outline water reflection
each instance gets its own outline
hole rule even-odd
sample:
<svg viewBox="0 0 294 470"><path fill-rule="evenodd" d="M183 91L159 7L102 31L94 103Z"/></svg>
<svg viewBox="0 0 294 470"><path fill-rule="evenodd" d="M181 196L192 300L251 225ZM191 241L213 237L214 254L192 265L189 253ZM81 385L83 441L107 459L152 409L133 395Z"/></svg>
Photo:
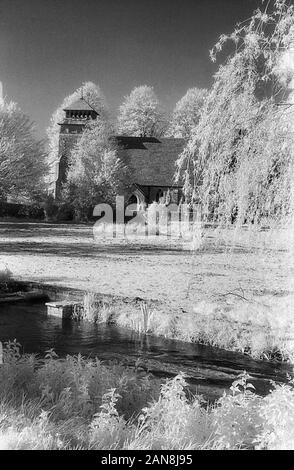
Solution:
<svg viewBox="0 0 294 470"><path fill-rule="evenodd" d="M254 378L253 382L258 392L263 394L268 392L271 380L286 382L286 373L293 371L290 366L257 361L239 354L197 344L186 343L149 336L143 337L129 330L114 326L96 325L85 322L79 323L46 316L46 306L37 304L31 305L8 305L0 305L0 341L4 342L16 338L22 345L24 352L33 352L43 355L46 350L53 348L59 356L79 353L87 357L97 357L102 360L109 361L122 361L127 365L133 365L139 362L140 366L158 376L165 377L172 376L180 371L186 373L195 391L202 394L206 397L212 399L220 395L224 389L229 388L236 375L246 369Z"/></svg>

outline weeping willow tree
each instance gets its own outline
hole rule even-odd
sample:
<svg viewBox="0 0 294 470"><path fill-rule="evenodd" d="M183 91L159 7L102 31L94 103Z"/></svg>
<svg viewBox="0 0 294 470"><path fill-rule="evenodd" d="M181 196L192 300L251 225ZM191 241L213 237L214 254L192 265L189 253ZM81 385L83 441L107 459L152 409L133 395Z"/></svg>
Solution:
<svg viewBox="0 0 294 470"><path fill-rule="evenodd" d="M294 87L294 8L285 0L276 0L267 4L263 11L257 9L249 20L238 25L230 35L222 35L210 54L213 61L220 55L224 55L228 47L227 56L214 77L214 82L207 96L198 125L192 130L192 135L178 161L177 179L182 179L187 201L200 203L205 218L227 224L260 223L266 219L267 223L285 221L293 212L293 161L294 101L292 91Z"/></svg>

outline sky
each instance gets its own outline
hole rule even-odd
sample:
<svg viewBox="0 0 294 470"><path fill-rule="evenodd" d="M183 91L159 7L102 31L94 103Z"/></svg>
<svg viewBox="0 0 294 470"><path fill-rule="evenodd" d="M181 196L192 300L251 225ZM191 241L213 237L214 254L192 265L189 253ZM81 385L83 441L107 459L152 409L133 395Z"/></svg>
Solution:
<svg viewBox="0 0 294 470"><path fill-rule="evenodd" d="M262 0L0 0L0 79L3 84L4 95L17 102L22 109L35 122L38 136L44 137L51 115L67 95L71 93L86 80L99 84L114 115L124 97L136 86L145 84L153 86L168 113L190 87L210 87L216 67L209 59L209 51L221 34L231 32L237 22L247 19L258 5L262 5Z"/></svg>

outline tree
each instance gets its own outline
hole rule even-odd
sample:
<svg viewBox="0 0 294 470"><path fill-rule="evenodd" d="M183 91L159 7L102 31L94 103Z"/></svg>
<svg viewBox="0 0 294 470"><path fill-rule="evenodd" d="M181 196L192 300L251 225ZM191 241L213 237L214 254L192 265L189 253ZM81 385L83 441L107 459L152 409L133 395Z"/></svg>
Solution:
<svg viewBox="0 0 294 470"><path fill-rule="evenodd" d="M284 0L275 0L270 12L268 7L262 12L259 8L247 22L238 25L231 35L222 35L210 54L215 62L217 52L223 51L225 45L234 44L226 61L219 68L215 76L213 85L207 97L199 122L178 161L178 177L182 177L184 182L184 191L188 200L200 202L206 215L229 224L235 219L239 224L246 222L259 222L263 216L269 221L278 222L293 214L293 107L277 105L288 100L293 82L293 71L287 67L287 58L290 53L293 60L294 32L294 8Z"/></svg>
<svg viewBox="0 0 294 470"><path fill-rule="evenodd" d="M44 187L44 178L46 171L44 142L37 140L34 135L34 125L26 115L13 102L7 103L4 100L0 105L0 198L12 197L19 200L27 199L31 200L38 196L42 191Z"/></svg>
<svg viewBox="0 0 294 470"><path fill-rule="evenodd" d="M163 133L165 124L162 111L161 111L158 99L152 87L144 85L133 89L129 96L126 96L123 103L120 107L118 119L118 132L124 135L143 137L159 136Z"/></svg>
<svg viewBox="0 0 294 470"><path fill-rule="evenodd" d="M68 107L82 96L99 114L99 119L107 121L109 120L109 110L104 95L99 86L91 82L85 82L70 95L65 98L62 103L52 115L50 125L47 130L49 145L49 149L48 162L50 167L49 180L54 180L55 174L55 166L58 159L59 137L60 127L58 124L63 121L65 115L64 108Z"/></svg>
<svg viewBox="0 0 294 470"><path fill-rule="evenodd" d="M98 119L87 124L86 128L77 144L71 153L67 178L67 182L65 186L65 199L73 205L77 219L86 218L92 214L93 207L97 204L103 202L114 204L116 194L124 194L128 187L130 179L127 167L122 162L118 157L117 146L113 136L112 127L105 121Z"/></svg>
<svg viewBox="0 0 294 470"><path fill-rule="evenodd" d="M178 101L173 112L169 129L168 130L168 136L187 139L190 138L192 130L195 128L199 121L200 116L204 103L205 98L207 94L207 90L195 87L188 90L184 96Z"/></svg>

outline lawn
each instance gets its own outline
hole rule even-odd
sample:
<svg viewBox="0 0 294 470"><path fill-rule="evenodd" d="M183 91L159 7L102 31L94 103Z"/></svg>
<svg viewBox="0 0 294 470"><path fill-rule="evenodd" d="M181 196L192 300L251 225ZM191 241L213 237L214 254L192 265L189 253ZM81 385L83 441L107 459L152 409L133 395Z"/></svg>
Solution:
<svg viewBox="0 0 294 470"><path fill-rule="evenodd" d="M214 301L231 295L247 297L268 295L282 296L294 293L294 265L287 252L280 250L254 250L239 244L233 248L229 245L217 243L213 234L207 235L201 248L195 251L188 250L190 245L164 239L145 240L136 243L113 239L98 243L94 242L92 225L58 225L39 223L6 223L0 222L0 263L8 266L16 278L90 290L95 292L150 299L156 299L183 309L192 309L197 302L205 300Z"/></svg>

